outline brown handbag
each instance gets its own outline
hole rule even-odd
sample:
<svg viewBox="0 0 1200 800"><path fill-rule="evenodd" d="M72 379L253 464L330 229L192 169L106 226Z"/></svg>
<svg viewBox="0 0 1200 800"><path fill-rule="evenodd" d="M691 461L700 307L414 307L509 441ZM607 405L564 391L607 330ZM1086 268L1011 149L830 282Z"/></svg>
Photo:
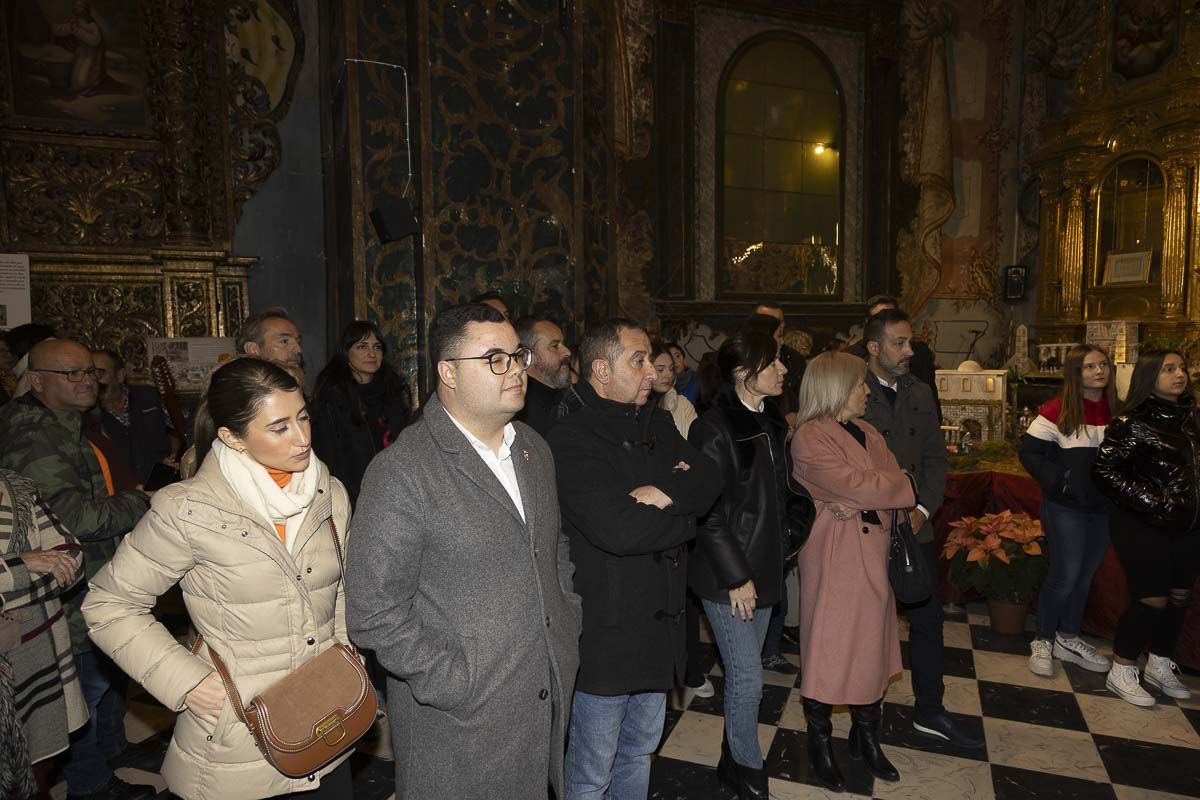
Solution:
<svg viewBox="0 0 1200 800"><path fill-rule="evenodd" d="M350 749L375 724L377 704L375 692L354 647L337 643L254 697L248 706L243 707L240 695L225 663L210 645L208 651L228 695L235 715L250 731L258 748L268 762L284 775L295 779L312 775ZM344 564L336 528L330 518L330 529L344 582ZM191 652L197 653L203 641L198 635Z"/></svg>

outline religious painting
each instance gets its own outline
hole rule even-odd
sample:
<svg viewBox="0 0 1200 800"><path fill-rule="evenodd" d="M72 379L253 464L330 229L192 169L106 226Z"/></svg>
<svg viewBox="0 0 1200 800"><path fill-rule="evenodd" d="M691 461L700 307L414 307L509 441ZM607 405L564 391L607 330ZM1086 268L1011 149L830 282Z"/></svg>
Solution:
<svg viewBox="0 0 1200 800"><path fill-rule="evenodd" d="M265 90L269 116L273 119L280 119L286 114L298 72L303 62L304 39L294 0L236 0L230 4L225 36L226 56L232 69L241 71L244 75L261 83Z"/></svg>
<svg viewBox="0 0 1200 800"><path fill-rule="evenodd" d="M25 0L8 4L6 23L10 64L10 93L14 115L21 117L57 121L72 127L103 128L142 128L147 124L146 89L146 59L142 47L142 14L137 0Z"/></svg>
<svg viewBox="0 0 1200 800"><path fill-rule="evenodd" d="M1114 75L1126 81L1131 81L1153 75L1177 53L1179 40L1180 3L1176 0L1116 0L1112 21L1112 35L1110 51L1111 68Z"/></svg>

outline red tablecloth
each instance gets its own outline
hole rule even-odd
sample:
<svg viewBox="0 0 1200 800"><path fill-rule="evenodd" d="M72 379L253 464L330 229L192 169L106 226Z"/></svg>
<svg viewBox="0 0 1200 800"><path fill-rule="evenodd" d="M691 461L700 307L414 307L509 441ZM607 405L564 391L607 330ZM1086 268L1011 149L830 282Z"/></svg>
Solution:
<svg viewBox="0 0 1200 800"><path fill-rule="evenodd" d="M995 472L975 472L971 473L952 473L948 476L944 503L934 517L935 544L939 553L949 530L949 523L965 516L974 516L1009 509L1039 517L1041 494L1039 485L1031 477ZM1094 577L1083 623L1085 632L1111 639L1119 616L1130 602L1124 572L1114 552L1110 549ZM1200 602L1192 604L1177 648L1176 661L1193 669L1200 670ZM940 594L943 602L960 602L966 599L963 593L948 581L948 563L939 560L938 574ZM1200 597L1200 580L1192 596Z"/></svg>

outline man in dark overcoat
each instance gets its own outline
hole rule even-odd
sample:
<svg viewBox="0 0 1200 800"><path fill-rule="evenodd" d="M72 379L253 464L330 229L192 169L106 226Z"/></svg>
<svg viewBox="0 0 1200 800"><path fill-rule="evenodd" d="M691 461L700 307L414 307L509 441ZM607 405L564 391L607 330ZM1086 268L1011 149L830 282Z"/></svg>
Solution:
<svg viewBox="0 0 1200 800"><path fill-rule="evenodd" d="M615 319L591 326L580 345L582 380L574 387L582 406L552 427L548 438L555 457L564 522L576 568L576 589L583 598L584 618L580 671L575 691L566 765L566 800L603 797L612 800L644 800L647 795L651 757L663 732L666 691L682 683L687 662L685 640L686 542L695 536L696 516L707 511L721 491L721 475L715 464L681 438L669 413L648 402L655 373L647 333L637 322Z"/></svg>
<svg viewBox="0 0 1200 800"><path fill-rule="evenodd" d="M511 417L523 406L530 355L503 314L483 304L465 304L441 311L430 329L429 349L438 387L422 408L421 417L373 460L365 475L349 539L346 582L347 624L353 642L374 652L388 673L388 708L399 800L491 800L495 798L546 798L550 786L561 799L564 741L577 665L581 602L572 590L572 567L562 530L551 452L542 438Z"/></svg>
<svg viewBox="0 0 1200 800"><path fill-rule="evenodd" d="M929 386L910 372L913 357L912 328L907 316L899 310L885 308L869 319L862 338L868 353L867 383L870 389L864 419L880 432L900 466L914 478L918 490L917 505L911 511L912 527L932 575L938 574L931 519L943 502L948 461L935 399ZM924 602L900 606L910 622L909 643L913 689L915 697L914 727L918 732L968 749L984 746L980 731L969 730L948 714L943 705L944 688L943 665L943 610L935 585L933 596Z"/></svg>

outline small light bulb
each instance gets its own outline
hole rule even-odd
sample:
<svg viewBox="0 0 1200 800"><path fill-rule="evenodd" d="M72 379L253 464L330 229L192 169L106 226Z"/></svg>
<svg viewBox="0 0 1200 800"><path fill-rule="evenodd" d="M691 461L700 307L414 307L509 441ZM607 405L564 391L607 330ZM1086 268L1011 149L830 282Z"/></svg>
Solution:
<svg viewBox="0 0 1200 800"><path fill-rule="evenodd" d="M816 144L814 149L816 154L822 154L825 150L825 146L820 143Z"/></svg>

